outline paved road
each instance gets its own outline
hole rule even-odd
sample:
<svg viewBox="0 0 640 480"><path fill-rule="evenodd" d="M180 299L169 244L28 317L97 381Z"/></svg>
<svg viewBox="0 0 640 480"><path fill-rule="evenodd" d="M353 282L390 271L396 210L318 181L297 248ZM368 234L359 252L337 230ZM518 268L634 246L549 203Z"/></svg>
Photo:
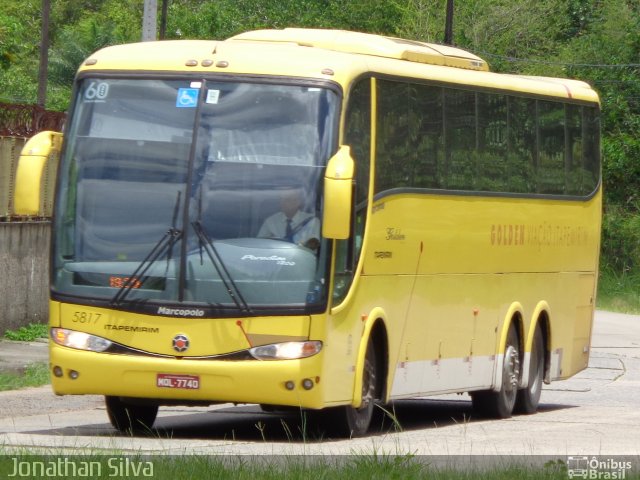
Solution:
<svg viewBox="0 0 640 480"><path fill-rule="evenodd" d="M190 453L223 454L352 454L483 455L540 455L561 457L571 455L640 455L640 317L598 311L594 328L590 367L572 379L545 387L539 413L529 416L517 416L507 420L477 420L473 418L469 397L465 395L437 397L397 402L393 406L401 430L387 421L367 438L335 441L303 434L298 417L264 413L254 406L193 408L179 407L162 409L153 431L147 436L133 438L116 434L110 426L100 397L55 397L47 387L13 392L0 392L0 451L21 451L25 447L44 447L60 453L80 450L180 454Z"/></svg>

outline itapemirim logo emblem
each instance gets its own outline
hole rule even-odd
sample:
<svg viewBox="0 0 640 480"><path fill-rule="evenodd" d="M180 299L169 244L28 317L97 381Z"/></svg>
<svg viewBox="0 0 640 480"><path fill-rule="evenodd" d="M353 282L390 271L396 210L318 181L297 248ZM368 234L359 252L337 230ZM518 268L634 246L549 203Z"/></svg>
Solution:
<svg viewBox="0 0 640 480"><path fill-rule="evenodd" d="M187 336L183 334L178 334L173 338L172 345L174 350L180 353L185 352L189 347L190 342Z"/></svg>

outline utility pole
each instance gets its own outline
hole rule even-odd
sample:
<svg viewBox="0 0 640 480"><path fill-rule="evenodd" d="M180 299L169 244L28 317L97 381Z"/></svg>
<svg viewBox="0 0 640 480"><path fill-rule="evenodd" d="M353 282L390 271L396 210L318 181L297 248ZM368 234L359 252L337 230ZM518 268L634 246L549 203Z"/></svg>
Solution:
<svg viewBox="0 0 640 480"><path fill-rule="evenodd" d="M166 36L167 17L168 1L169 0L162 0L160 27L159 39L164 40Z"/></svg>
<svg viewBox="0 0 640 480"><path fill-rule="evenodd" d="M142 23L142 41L155 41L157 32L157 0L144 0L144 7Z"/></svg>
<svg viewBox="0 0 640 480"><path fill-rule="evenodd" d="M40 52L39 65L38 82L37 105L44 108L46 101L47 80L48 72L48 60L49 34L50 0L42 0L42 24L41 35Z"/></svg>
<svg viewBox="0 0 640 480"><path fill-rule="evenodd" d="M454 4L454 0L447 0L446 12L445 31L444 43L447 45L453 45L453 24Z"/></svg>

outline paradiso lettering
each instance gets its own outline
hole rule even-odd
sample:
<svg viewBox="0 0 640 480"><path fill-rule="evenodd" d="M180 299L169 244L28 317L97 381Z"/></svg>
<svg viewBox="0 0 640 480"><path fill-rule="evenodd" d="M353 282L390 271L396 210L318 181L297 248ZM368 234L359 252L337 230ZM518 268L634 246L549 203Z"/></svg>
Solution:
<svg viewBox="0 0 640 480"><path fill-rule="evenodd" d="M285 257L281 257L276 255L268 256L257 256L248 254L241 257L241 260L246 261L259 261L274 262L279 265L290 266L294 266L295 262L287 260Z"/></svg>
<svg viewBox="0 0 640 480"><path fill-rule="evenodd" d="M492 224L490 231L490 241L492 246L523 246L546 247L574 247L587 245L588 241L588 232L585 227L577 226L571 226L553 225L546 223L536 225L514 224Z"/></svg>

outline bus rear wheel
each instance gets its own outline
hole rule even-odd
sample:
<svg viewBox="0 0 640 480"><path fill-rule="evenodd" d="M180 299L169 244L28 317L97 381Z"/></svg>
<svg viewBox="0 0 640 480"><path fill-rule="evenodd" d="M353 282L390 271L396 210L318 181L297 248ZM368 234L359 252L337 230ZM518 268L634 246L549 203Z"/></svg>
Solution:
<svg viewBox="0 0 640 480"><path fill-rule="evenodd" d="M105 401L107 413L112 426L121 432L130 434L135 433L149 432L156 418L158 411L158 405L153 405L133 404L124 402L120 397L110 396L106 396Z"/></svg>
<svg viewBox="0 0 640 480"><path fill-rule="evenodd" d="M520 376L520 356L518 336L514 325L512 324L509 329L506 342L502 368L502 381L500 391L486 391L472 392L472 403L474 410L483 416L494 418L510 418L515 406Z"/></svg>
<svg viewBox="0 0 640 480"><path fill-rule="evenodd" d="M531 354L530 358L528 386L518 391L515 408L516 413L532 414L536 412L539 404L541 393L544 374L544 358L545 354L544 347L544 339L539 325L535 331Z"/></svg>

